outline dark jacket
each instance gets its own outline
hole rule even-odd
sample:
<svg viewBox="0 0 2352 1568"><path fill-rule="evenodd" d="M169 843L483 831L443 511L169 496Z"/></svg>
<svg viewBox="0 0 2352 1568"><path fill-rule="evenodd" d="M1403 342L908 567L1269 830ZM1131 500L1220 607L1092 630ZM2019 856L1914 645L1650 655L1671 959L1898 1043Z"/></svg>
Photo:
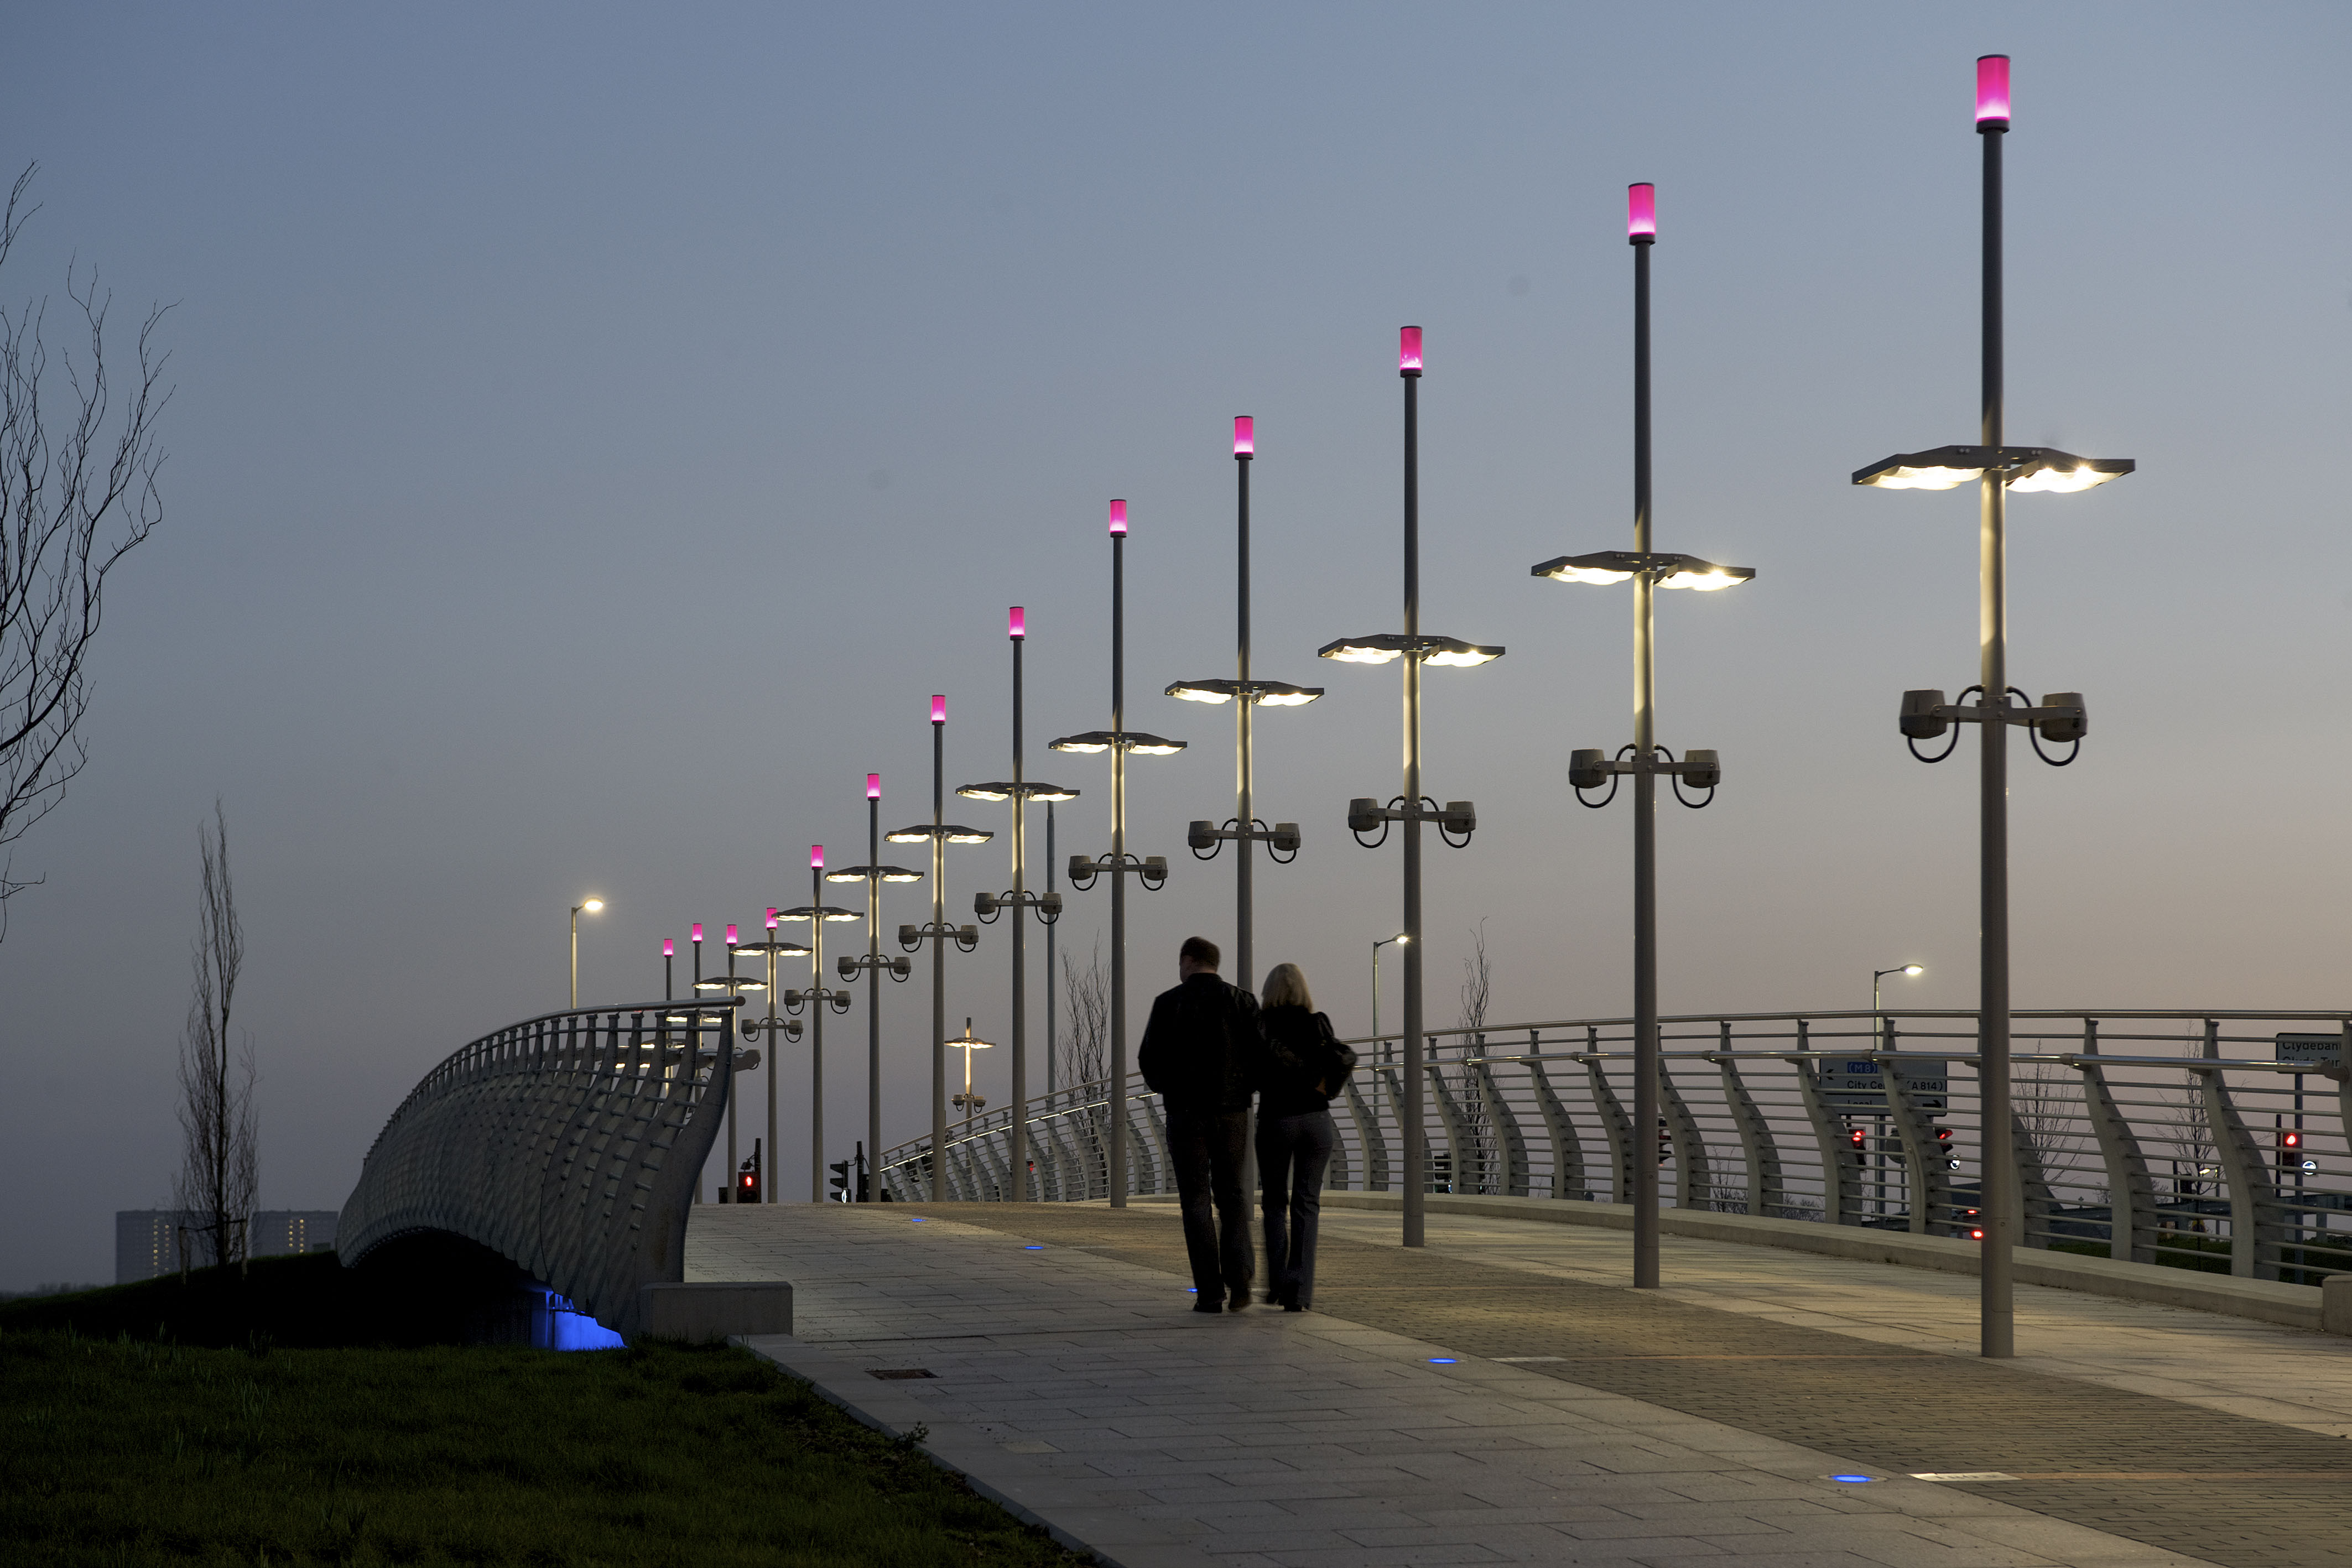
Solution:
<svg viewBox="0 0 2352 1568"><path fill-rule="evenodd" d="M1196 1112L1246 1110L1250 1105L1260 1051L1256 999L1252 994L1225 983L1213 972L1202 972L1156 997L1139 1051L1138 1064L1148 1086L1161 1094L1171 1109Z"/></svg>
<svg viewBox="0 0 2352 1568"><path fill-rule="evenodd" d="M1264 1050L1259 1061L1260 1115L1270 1118L1325 1112L1358 1060L1352 1049L1338 1041L1326 1017L1293 1004L1265 1009L1259 1018Z"/></svg>

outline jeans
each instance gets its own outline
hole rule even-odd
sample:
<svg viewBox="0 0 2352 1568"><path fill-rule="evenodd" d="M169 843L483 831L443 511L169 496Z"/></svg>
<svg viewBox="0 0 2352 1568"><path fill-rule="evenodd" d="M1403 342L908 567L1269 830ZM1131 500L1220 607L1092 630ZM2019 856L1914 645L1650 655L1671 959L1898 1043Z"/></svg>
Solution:
<svg viewBox="0 0 2352 1568"><path fill-rule="evenodd" d="M1335 1147L1336 1131L1331 1114L1328 1111L1280 1117L1261 1117L1255 1143L1260 1172L1269 1284L1276 1301L1305 1307L1311 1304L1320 1189Z"/></svg>
<svg viewBox="0 0 2352 1568"><path fill-rule="evenodd" d="M1169 1106L1166 1114L1168 1143L1178 1185L1184 1235L1195 1287L1202 1302L1221 1301L1230 1293L1246 1295L1255 1274L1255 1260L1241 1177L1252 1116L1251 1111L1196 1111Z"/></svg>

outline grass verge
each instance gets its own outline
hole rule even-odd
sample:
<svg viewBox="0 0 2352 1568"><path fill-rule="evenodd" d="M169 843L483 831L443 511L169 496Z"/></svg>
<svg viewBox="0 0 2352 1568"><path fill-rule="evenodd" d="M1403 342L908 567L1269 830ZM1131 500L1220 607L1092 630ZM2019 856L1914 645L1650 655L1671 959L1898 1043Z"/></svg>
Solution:
<svg viewBox="0 0 2352 1568"><path fill-rule="evenodd" d="M619 1565L1008 1565L1071 1568L1086 1563L933 1466L916 1448L863 1428L799 1384L740 1350L656 1344L570 1355L502 1347L280 1349L256 1334L245 1350L0 1325L0 1561L89 1568L155 1564L516 1564L544 1568Z"/></svg>

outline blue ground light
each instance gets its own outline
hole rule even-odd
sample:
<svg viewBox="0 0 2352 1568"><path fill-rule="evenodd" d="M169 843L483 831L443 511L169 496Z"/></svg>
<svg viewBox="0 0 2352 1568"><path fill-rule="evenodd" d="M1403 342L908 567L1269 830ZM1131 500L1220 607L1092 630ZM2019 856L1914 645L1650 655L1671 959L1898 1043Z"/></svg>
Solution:
<svg viewBox="0 0 2352 1568"><path fill-rule="evenodd" d="M1447 1357L1433 1357L1428 1359L1432 1364L1458 1364L1458 1358Z"/></svg>
<svg viewBox="0 0 2352 1568"><path fill-rule="evenodd" d="M1835 1482L1850 1484L1867 1484L1874 1481L1877 1478L1861 1474L1838 1474L1827 1478Z"/></svg>
<svg viewBox="0 0 2352 1568"><path fill-rule="evenodd" d="M1025 1244L1023 1249L1027 1250L1041 1250L1045 1249L1043 1244Z"/></svg>
<svg viewBox="0 0 2352 1568"><path fill-rule="evenodd" d="M922 1223L927 1222L927 1217L911 1217L909 1222L912 1223Z"/></svg>

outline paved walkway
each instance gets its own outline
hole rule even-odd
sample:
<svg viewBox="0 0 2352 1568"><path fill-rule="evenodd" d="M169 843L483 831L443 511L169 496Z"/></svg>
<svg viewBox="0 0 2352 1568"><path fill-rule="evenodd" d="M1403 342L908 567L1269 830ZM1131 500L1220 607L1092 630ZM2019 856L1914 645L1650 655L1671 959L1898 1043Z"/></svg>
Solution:
<svg viewBox="0 0 2352 1568"><path fill-rule="evenodd" d="M2247 1320L2021 1284L2015 1289L2016 1367L2090 1382L2340 1438L2352 1437L2352 1341ZM1679 1301L1885 1343L1972 1358L1978 1352L1978 1281L1973 1277L1890 1265L1843 1260L1766 1248L1665 1237L1660 1252L1665 1295ZM1431 1249L1554 1277L1614 1286L1631 1277L1631 1232L1555 1223L1510 1223L1432 1214L1425 1235ZM1393 1245L1400 1223L1393 1214L1334 1209L1325 1213L1325 1233Z"/></svg>
<svg viewBox="0 0 2352 1568"><path fill-rule="evenodd" d="M1570 1227L1433 1217L1426 1252L1394 1249L1394 1218L1332 1212L1318 1312L1212 1317L1186 1312L1177 1227L1164 1206L699 1207L688 1237L688 1279L787 1278L795 1283L797 1334L753 1345L887 1429L927 1427L926 1448L1063 1538L1129 1568L1526 1562L1588 1564L1983 1565L2352 1563L2352 1458L2336 1454L2352 1344L2189 1312L2021 1290L2020 1343L2052 1354L2003 1368L1949 1353L1972 1342L1969 1280L1669 1238L1664 1293L1622 1291L1624 1238ZM2000 1473L2020 1479L1921 1481L1911 1473ZM2164 1359L2168 1387L2142 1386ZM2289 1359L2319 1375L2287 1383Z"/></svg>

